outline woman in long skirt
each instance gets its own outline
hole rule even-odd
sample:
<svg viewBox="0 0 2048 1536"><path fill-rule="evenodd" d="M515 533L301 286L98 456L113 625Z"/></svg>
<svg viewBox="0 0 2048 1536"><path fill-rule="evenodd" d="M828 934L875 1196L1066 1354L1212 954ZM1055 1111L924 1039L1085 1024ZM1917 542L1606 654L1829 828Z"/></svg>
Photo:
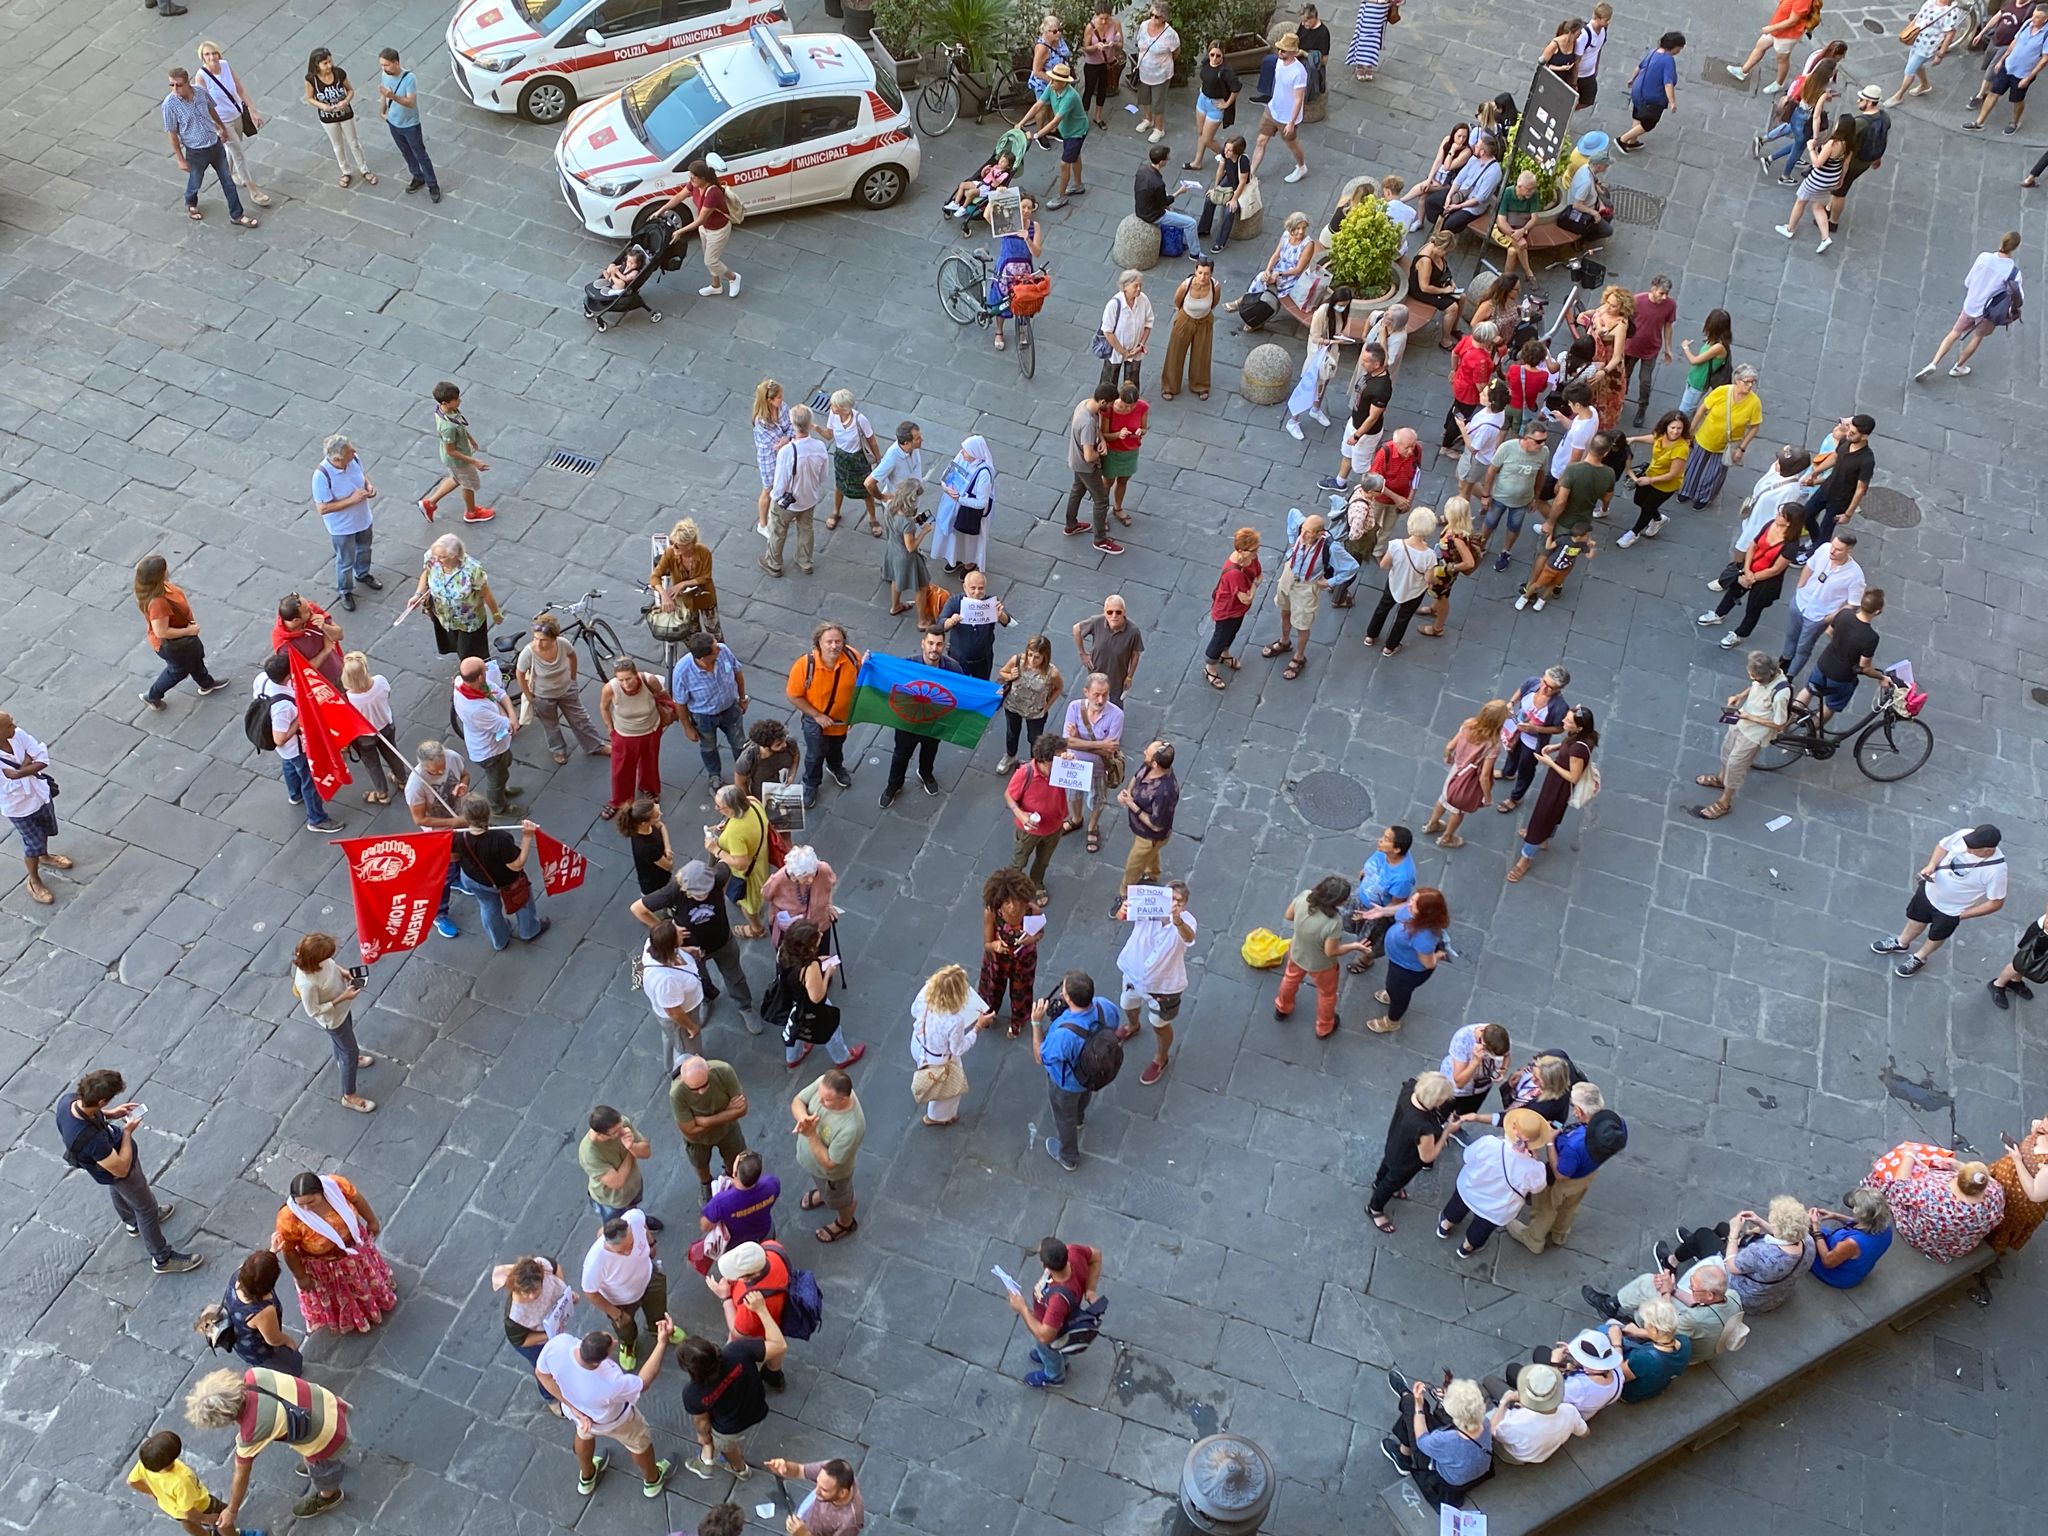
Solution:
<svg viewBox="0 0 2048 1536"><path fill-rule="evenodd" d="M1361 82L1370 81L1374 76L1381 54L1390 6L1377 0L1363 0L1358 9L1352 42L1347 53L1347 60L1354 68L1356 79Z"/></svg>
<svg viewBox="0 0 2048 1536"><path fill-rule="evenodd" d="M289 1198L277 1215L272 1246L297 1282L301 1312L309 1333L325 1328L340 1333L370 1331L397 1302L391 1272L377 1245L382 1222L347 1178L303 1172L292 1178Z"/></svg>
<svg viewBox="0 0 2048 1536"><path fill-rule="evenodd" d="M933 553L943 559L947 572L957 575L969 565L987 569L988 520L993 510L994 465L987 439L977 435L965 438L942 481L943 491L936 518Z"/></svg>

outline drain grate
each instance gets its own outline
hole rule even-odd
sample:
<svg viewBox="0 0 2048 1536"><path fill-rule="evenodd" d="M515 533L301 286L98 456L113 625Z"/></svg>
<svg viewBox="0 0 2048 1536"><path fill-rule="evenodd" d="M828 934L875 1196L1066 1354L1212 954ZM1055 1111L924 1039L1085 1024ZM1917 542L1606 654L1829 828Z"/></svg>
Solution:
<svg viewBox="0 0 2048 1536"><path fill-rule="evenodd" d="M1873 487L1867 491L1858 509L1858 520L1867 519L1886 527L1904 529L1919 525L1922 519L1921 508L1916 500L1897 490Z"/></svg>
<svg viewBox="0 0 2048 1536"><path fill-rule="evenodd" d="M1664 199L1635 188L1610 186L1609 191L1614 210L1613 217L1615 223L1650 228L1658 227L1665 205Z"/></svg>
<svg viewBox="0 0 2048 1536"><path fill-rule="evenodd" d="M1372 797L1367 787L1352 776L1330 771L1318 771L1304 776L1291 787L1296 808L1306 821L1328 829L1349 830L1365 822L1372 814Z"/></svg>
<svg viewBox="0 0 2048 1536"><path fill-rule="evenodd" d="M2048 708L2048 689L2040 686L2034 686L2029 691L2034 702Z"/></svg>
<svg viewBox="0 0 2048 1536"><path fill-rule="evenodd" d="M548 459L545 467L568 472L586 478L593 477L601 465L600 459L564 450L555 450Z"/></svg>

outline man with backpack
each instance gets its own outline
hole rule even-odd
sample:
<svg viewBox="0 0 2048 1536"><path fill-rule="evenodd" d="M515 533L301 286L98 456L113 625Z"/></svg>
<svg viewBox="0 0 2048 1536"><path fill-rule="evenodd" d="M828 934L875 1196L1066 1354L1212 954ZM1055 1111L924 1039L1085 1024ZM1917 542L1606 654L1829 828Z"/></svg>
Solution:
<svg viewBox="0 0 2048 1536"><path fill-rule="evenodd" d="M1065 1381L1068 1355L1081 1353L1099 1332L1102 1303L1099 1295L1102 1261L1101 1250L1045 1237L1038 1250L1043 1271L1027 1299L1021 1292L1010 1293L1008 1300L1036 1341L1030 1352L1038 1367L1025 1376L1026 1385L1040 1390Z"/></svg>
<svg viewBox="0 0 2048 1536"><path fill-rule="evenodd" d="M1962 349L1948 375L1959 379L1970 374L1969 360L1991 332L2017 322L2024 301L2021 277L2014 253L2022 242L2019 231L2009 231L2002 236L1996 250L1979 253L1966 277L1966 289L1962 310L1931 358L1914 376L1917 382L1931 377L1952 347L1962 341Z"/></svg>
<svg viewBox="0 0 2048 1536"><path fill-rule="evenodd" d="M342 827L328 815L308 765L297 704L291 684L288 653L280 649L266 660L254 681L251 704L245 708L245 733L255 750L275 752L289 802L305 810L307 830L322 833L338 832Z"/></svg>
<svg viewBox="0 0 2048 1536"><path fill-rule="evenodd" d="M1124 1051L1115 1034L1116 1019L1097 997L1094 981L1087 973L1076 970L1065 973L1058 994L1037 1000L1032 1010L1033 1054L1047 1073L1054 1132L1046 1140L1046 1152L1068 1173L1079 1169L1079 1138L1094 1094L1110 1085L1120 1068ZM1064 1003L1064 1011L1053 1017L1054 1002Z"/></svg>
<svg viewBox="0 0 2048 1536"><path fill-rule="evenodd" d="M1830 200L1828 212L1831 226L1839 233L1847 194L1862 175L1882 164L1888 145L1891 124L1888 112L1884 109L1882 87L1868 83L1859 90L1856 121L1857 133L1841 184Z"/></svg>

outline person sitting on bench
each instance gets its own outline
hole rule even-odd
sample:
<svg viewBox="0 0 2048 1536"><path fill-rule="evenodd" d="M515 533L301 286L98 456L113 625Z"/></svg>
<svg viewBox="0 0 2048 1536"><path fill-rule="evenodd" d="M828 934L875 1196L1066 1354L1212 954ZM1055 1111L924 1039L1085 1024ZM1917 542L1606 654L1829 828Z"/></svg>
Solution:
<svg viewBox="0 0 2048 1536"><path fill-rule="evenodd" d="M1566 195L1567 207L1558 215L1557 224L1579 238L1603 240L1612 235L1611 206L1604 178L1610 162L1604 157L1583 163L1570 179Z"/></svg>
<svg viewBox="0 0 2048 1536"><path fill-rule="evenodd" d="M1472 158L1460 169L1447 188L1429 193L1424 200L1424 219L1456 234L1483 217L1501 186L1502 170L1491 140L1483 135L1474 142Z"/></svg>
<svg viewBox="0 0 2048 1536"><path fill-rule="evenodd" d="M1400 1404L1392 1430L1380 1443L1384 1455L1405 1476L1410 1477L1433 1509L1446 1504L1460 1509L1469 1490L1492 1475L1492 1433L1486 1419L1486 1398L1478 1384L1466 1379L1448 1379L1439 1394L1390 1370L1389 1378Z"/></svg>

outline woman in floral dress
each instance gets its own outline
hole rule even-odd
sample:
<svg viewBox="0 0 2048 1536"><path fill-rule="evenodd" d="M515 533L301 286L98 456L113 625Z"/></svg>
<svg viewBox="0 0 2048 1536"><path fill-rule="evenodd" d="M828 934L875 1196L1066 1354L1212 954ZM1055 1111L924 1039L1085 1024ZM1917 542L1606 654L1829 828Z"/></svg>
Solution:
<svg viewBox="0 0 2048 1536"><path fill-rule="evenodd" d="M772 379L764 379L757 385L752 412L751 425L762 487L757 503L757 529L765 535L768 527L769 502L774 476L775 459L780 447L796 435L782 385Z"/></svg>
<svg viewBox="0 0 2048 1536"><path fill-rule="evenodd" d="M438 654L490 660L488 623L503 623L502 610L481 564L467 553L460 539L446 534L430 545L416 589L408 604L408 610L425 606L434 627Z"/></svg>
<svg viewBox="0 0 2048 1536"><path fill-rule="evenodd" d="M338 1333L369 1332L397 1302L391 1272L377 1245L382 1222L348 1179L305 1172L293 1177L288 1202L279 1210L271 1246L293 1275L308 1333L327 1328Z"/></svg>
<svg viewBox="0 0 2048 1536"><path fill-rule="evenodd" d="M1029 1017L1034 1000L1038 934L1025 929L1026 919L1036 913L1039 897L1037 886L1022 870L1006 867L988 877L982 889L984 952L977 993L991 1014L1001 1007L1006 989L1009 994L1008 1037L1019 1038Z"/></svg>
<svg viewBox="0 0 2048 1536"><path fill-rule="evenodd" d="M1952 1152L1932 1148L1910 1151L1873 1169L1865 1184L1884 1193L1892 1208L1895 1228L1915 1250L1938 1262L1950 1263L1973 1252L2006 1217L2005 1191L1982 1162L1958 1163Z"/></svg>
<svg viewBox="0 0 2048 1536"><path fill-rule="evenodd" d="M1987 1237L1992 1248L2001 1253L2022 1249L2048 1214L2048 1116L2036 1120L2018 1143L2007 1142L2009 1150L1988 1171L2003 1192L2005 1213L2001 1222Z"/></svg>

